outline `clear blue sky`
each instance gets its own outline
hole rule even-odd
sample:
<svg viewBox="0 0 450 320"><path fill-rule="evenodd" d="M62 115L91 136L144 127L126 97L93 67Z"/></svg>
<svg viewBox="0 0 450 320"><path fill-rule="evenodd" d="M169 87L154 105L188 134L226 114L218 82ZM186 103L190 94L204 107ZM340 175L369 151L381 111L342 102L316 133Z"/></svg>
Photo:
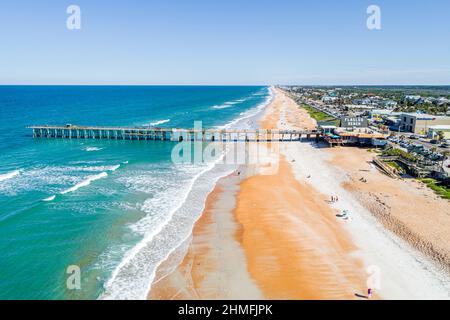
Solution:
<svg viewBox="0 0 450 320"><path fill-rule="evenodd" d="M112 0L28 0L1 0L0 5L0 84L450 84L450 0L413 1L409 0L276 0L163 0L159 1L141 0L116 1ZM366 9L371 3L381 6L382 30L370 32L366 27ZM82 13L82 29L73 31L66 30L66 8L71 4L79 5Z"/></svg>

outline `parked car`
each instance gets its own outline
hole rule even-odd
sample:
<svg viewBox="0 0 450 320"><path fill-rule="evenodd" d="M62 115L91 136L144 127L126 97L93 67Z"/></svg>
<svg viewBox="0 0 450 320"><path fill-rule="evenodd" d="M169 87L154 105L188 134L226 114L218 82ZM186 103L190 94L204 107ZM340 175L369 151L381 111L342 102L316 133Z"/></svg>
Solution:
<svg viewBox="0 0 450 320"><path fill-rule="evenodd" d="M410 135L409 138L410 139L418 139L418 136L414 135Z"/></svg>
<svg viewBox="0 0 450 320"><path fill-rule="evenodd" d="M429 143L434 144L438 144L439 141L435 139L433 139L429 141L431 142Z"/></svg>
<svg viewBox="0 0 450 320"><path fill-rule="evenodd" d="M444 143L439 146L442 148L449 148L450 146L449 144L445 143Z"/></svg>

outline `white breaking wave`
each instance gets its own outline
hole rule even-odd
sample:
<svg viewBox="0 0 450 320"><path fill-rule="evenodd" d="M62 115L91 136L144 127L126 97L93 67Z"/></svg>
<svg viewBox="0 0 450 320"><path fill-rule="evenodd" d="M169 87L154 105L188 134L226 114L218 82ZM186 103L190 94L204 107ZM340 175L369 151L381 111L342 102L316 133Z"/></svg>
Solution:
<svg viewBox="0 0 450 320"><path fill-rule="evenodd" d="M56 195L52 195L54 196L51 196L42 200L42 201L47 202L53 201L56 197Z"/></svg>
<svg viewBox="0 0 450 320"><path fill-rule="evenodd" d="M100 162L98 161L87 162L83 161L69 163L72 165L62 166L49 166L29 168L28 170L21 169L0 176L0 194L4 194L9 196L13 196L23 192L36 191L40 191L44 194L59 194L62 190L78 183L88 175L95 175L104 172L113 172L119 169L122 164L110 165L74 165L77 164L95 164Z"/></svg>
<svg viewBox="0 0 450 320"><path fill-rule="evenodd" d="M156 270L160 263L188 238L192 231L193 225L203 211L207 194L212 191L217 180L221 177L229 174L236 169L223 168L218 172L212 169L216 166L216 162L212 162L195 174L185 186L179 189L178 197L180 201L172 207L168 214L162 215L157 221L153 220L151 214L140 221L133 227L134 231L141 232L146 230L144 237L140 242L127 252L120 263L116 266L109 279L104 286L105 290L99 299L145 299L155 275ZM150 199L144 205L143 209L155 206L159 207L158 199Z"/></svg>
<svg viewBox="0 0 450 320"><path fill-rule="evenodd" d="M229 108L234 106L231 104L224 104L222 105L216 105L211 108L214 109L224 109Z"/></svg>
<svg viewBox="0 0 450 320"><path fill-rule="evenodd" d="M87 186L91 184L91 182L104 178L108 176L108 174L107 172L103 172L101 173L96 175L90 176L84 180L72 187L61 192L60 194L65 194L76 191L77 190L83 187Z"/></svg>
<svg viewBox="0 0 450 320"><path fill-rule="evenodd" d="M160 120L153 122L152 122L148 125L152 126L155 126L170 122L172 120L168 119L163 119L165 120Z"/></svg>
<svg viewBox="0 0 450 320"><path fill-rule="evenodd" d="M93 147L87 147L83 149L86 150L84 151L90 152L103 150L105 148Z"/></svg>
<svg viewBox="0 0 450 320"><path fill-rule="evenodd" d="M1 174L0 177L0 182L3 181L13 178L21 173L20 172L19 170L18 170L16 170L5 174Z"/></svg>
<svg viewBox="0 0 450 320"><path fill-rule="evenodd" d="M212 109L223 109L230 108L237 104L238 104L247 100L249 98L242 98L244 99L232 100L234 101L225 102L224 104L220 105L216 105L212 106Z"/></svg>
<svg viewBox="0 0 450 320"><path fill-rule="evenodd" d="M113 172L120 168L121 165L119 163L118 165L112 166L109 168L109 171L113 171Z"/></svg>
<svg viewBox="0 0 450 320"><path fill-rule="evenodd" d="M241 113L240 114L241 117L237 118L222 126L216 127L219 129L256 129L257 126L255 122L251 120L262 114L262 111L270 104L273 99L274 95L273 89L271 86L269 89L269 94L266 100L256 107Z"/></svg>
<svg viewBox="0 0 450 320"><path fill-rule="evenodd" d="M118 164L118 165L106 166L99 166L81 167L77 168L79 167L70 168L71 170L76 171L92 172L105 171L116 171L122 165Z"/></svg>

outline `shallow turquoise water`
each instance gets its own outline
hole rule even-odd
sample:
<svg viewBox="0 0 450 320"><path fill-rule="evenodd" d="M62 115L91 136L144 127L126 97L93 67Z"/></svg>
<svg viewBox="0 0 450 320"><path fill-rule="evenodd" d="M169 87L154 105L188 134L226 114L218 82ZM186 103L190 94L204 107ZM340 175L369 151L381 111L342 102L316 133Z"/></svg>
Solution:
<svg viewBox="0 0 450 320"><path fill-rule="evenodd" d="M106 282L110 298L138 297L134 292L142 291L132 269L153 264L161 258L160 249L176 245L177 226L185 227L188 222L179 217L191 215L190 209L197 212L206 188L192 186L194 177L208 181L215 179L208 164L173 165L170 156L174 143L155 141L43 140L31 138L27 125L42 124L117 125L183 127L193 127L194 120L201 120L204 127L223 126L237 119L246 117L268 99L268 87L199 87L115 86L0 86L0 299L95 299L104 293ZM81 269L81 290L69 290L66 286L68 265L78 265ZM132 249L153 234L152 242L147 241L140 251ZM126 292L127 295L118 296L115 291ZM160 227L166 224L170 226L161 232ZM168 215L178 209L179 215ZM186 197L184 207L179 207ZM123 262L128 255L128 265ZM130 257L130 250L136 254Z"/></svg>

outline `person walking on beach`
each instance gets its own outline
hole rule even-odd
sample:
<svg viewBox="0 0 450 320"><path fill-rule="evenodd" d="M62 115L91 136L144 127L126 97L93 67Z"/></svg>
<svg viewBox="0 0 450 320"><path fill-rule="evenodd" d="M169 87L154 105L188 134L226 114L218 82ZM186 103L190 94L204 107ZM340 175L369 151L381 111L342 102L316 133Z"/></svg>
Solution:
<svg viewBox="0 0 450 320"><path fill-rule="evenodd" d="M370 288L368 288L368 299L371 299L372 298L373 290Z"/></svg>

